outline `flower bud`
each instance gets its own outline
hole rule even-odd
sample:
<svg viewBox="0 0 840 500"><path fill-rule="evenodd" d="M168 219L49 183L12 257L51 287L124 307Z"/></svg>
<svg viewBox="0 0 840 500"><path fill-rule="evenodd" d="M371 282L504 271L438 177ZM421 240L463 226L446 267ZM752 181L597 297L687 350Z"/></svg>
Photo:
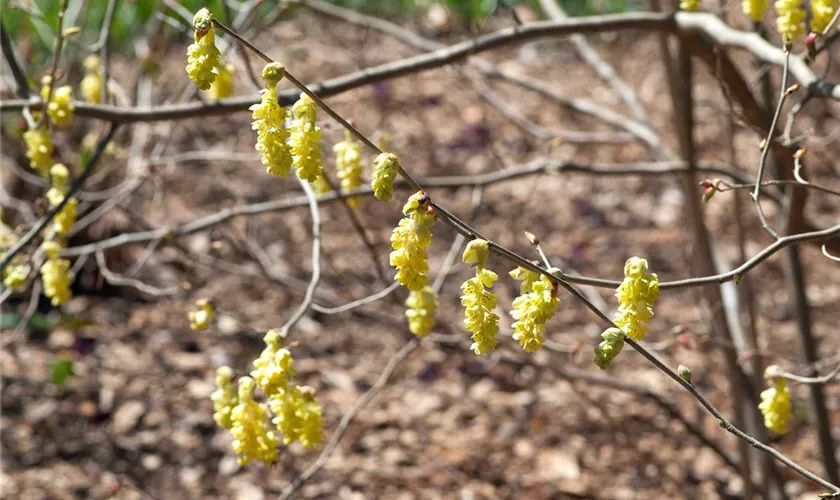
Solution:
<svg viewBox="0 0 840 500"><path fill-rule="evenodd" d="M683 365L679 365L677 371L679 377L686 381L686 382L691 383L691 379L692 375L691 370L687 367Z"/></svg>

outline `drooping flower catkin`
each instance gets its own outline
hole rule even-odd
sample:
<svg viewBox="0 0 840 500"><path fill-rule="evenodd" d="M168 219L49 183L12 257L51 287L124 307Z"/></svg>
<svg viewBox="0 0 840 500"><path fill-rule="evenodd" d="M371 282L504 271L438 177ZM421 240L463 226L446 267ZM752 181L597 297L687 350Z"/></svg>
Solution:
<svg viewBox="0 0 840 500"><path fill-rule="evenodd" d="M55 307L69 300L72 296L70 289L72 278L70 274L70 261L59 257L61 249L61 245L54 241L46 241L42 246L44 253L47 258L40 269L45 296L51 299L51 302Z"/></svg>
<svg viewBox="0 0 840 500"><path fill-rule="evenodd" d="M617 290L616 295L620 303L615 324L634 340L642 340L649 329L647 323L653 316L653 306L659 296L659 281L656 274L647 274L648 265L646 260L638 257L632 257L626 262L624 270L626 277Z"/></svg>
<svg viewBox="0 0 840 500"><path fill-rule="evenodd" d="M209 89L208 94L211 99L218 100L226 98L232 95L233 91L233 75L235 68L233 65L228 63L229 64L219 64L215 69L216 76Z"/></svg>
<svg viewBox="0 0 840 500"><path fill-rule="evenodd" d="M96 55L91 55L84 59L83 65L85 69L85 75L80 84L80 92L84 100L89 103L98 104L102 102L102 87L103 83L100 71L100 60Z"/></svg>
<svg viewBox="0 0 840 500"><path fill-rule="evenodd" d="M742 0L742 9L743 13L755 22L761 22L768 5L768 0Z"/></svg>
<svg viewBox="0 0 840 500"><path fill-rule="evenodd" d="M371 184L375 197L383 202L387 202L391 200L393 192L393 185L400 168L399 161L396 155L392 153L382 153L374 159L374 167L373 178Z"/></svg>
<svg viewBox="0 0 840 500"><path fill-rule="evenodd" d="M210 300L206 299L200 299L195 302L196 310L188 312L188 316L191 329L195 331L207 330L215 318L216 311L214 306Z"/></svg>
<svg viewBox="0 0 840 500"><path fill-rule="evenodd" d="M594 363L600 368L604 370L608 369L613 361L623 349L625 343L624 334L620 329L612 327L604 331L601 336L603 340L599 345L595 347L595 354Z"/></svg>
<svg viewBox="0 0 840 500"><path fill-rule="evenodd" d="M516 320L513 325L514 329L513 338L518 341L521 347L528 352L533 352L541 348L545 340L545 323L552 318L559 303L556 288L548 277L541 275L536 279L528 275L529 271L522 268L518 268L510 272L511 277L523 276L523 281L531 281L531 288L524 292L514 300L511 316Z"/></svg>
<svg viewBox="0 0 840 500"><path fill-rule="evenodd" d="M252 376L267 397L281 395L288 387L295 374L291 352L283 347L284 341L278 330L271 330L263 337L266 345L260 356L253 363L255 369L251 372Z"/></svg>
<svg viewBox="0 0 840 500"><path fill-rule="evenodd" d="M346 191L350 191L359 188L362 184L362 166L361 161L362 157L361 144L354 140L352 133L345 131L345 140L334 145L333 150L336 155L336 165L342 189ZM349 206L354 207L358 205L360 198L356 197L352 197L347 200Z"/></svg>
<svg viewBox="0 0 840 500"><path fill-rule="evenodd" d="M51 97L49 94L50 90L51 75L43 76L42 82L41 97L45 102L49 96L50 101L46 106L47 113L53 124L59 127L66 127L71 125L75 106L72 100L72 87L68 85L53 88Z"/></svg>
<svg viewBox="0 0 840 500"><path fill-rule="evenodd" d="M791 410L790 395L785 378L780 376L774 376L774 372L779 370L777 366L772 365L765 370L765 375L773 384L773 386L763 391L760 396L761 401L758 407L764 417L764 421L765 427L780 435L785 435L788 431L788 424L792 415Z"/></svg>
<svg viewBox="0 0 840 500"><path fill-rule="evenodd" d="M435 215L429 212L428 196L422 191L418 191L409 198L403 208L404 217L392 232L391 243L393 250L390 254L390 265L397 270L395 279L402 285L413 291L419 291L428 285L428 257L426 249L431 243L432 235L430 229L436 221Z"/></svg>
<svg viewBox="0 0 840 500"><path fill-rule="evenodd" d="M484 267L489 254L489 241L477 239L471 241L467 246L462 257L463 262L476 268L476 276L467 280L461 285L462 292L461 303L465 308L465 326L472 334L473 343L471 347L475 354L482 355L487 355L495 349L499 342L495 338L498 331L498 315L492 312L496 305L497 297L489 290L498 279L498 275Z"/></svg>
<svg viewBox="0 0 840 500"><path fill-rule="evenodd" d="M208 90L217 76L214 70L219 64L221 53L215 45L215 28L213 24L213 15L208 9L203 8L195 14L193 22L194 32L194 43L187 48L187 62L186 71L189 77L200 90Z"/></svg>
<svg viewBox="0 0 840 500"><path fill-rule="evenodd" d="M811 22L811 31L820 35L824 31L833 17L837 8L837 0L811 0L812 17Z"/></svg>
<svg viewBox="0 0 840 500"><path fill-rule="evenodd" d="M806 16L806 12L801 6L801 0L778 0L774 3L777 14L777 29L782 36L785 43L793 43L805 30L804 21Z"/></svg>
<svg viewBox="0 0 840 500"><path fill-rule="evenodd" d="M286 445L299 441L304 448L312 448L323 441L323 431L322 408L315 398L315 391L309 386L294 386L289 388L280 395L269 400L270 407L275 416L272 421L276 427L284 436L283 440Z"/></svg>
<svg viewBox="0 0 840 500"><path fill-rule="evenodd" d="M230 430L233 424L231 417L233 409L238 405L237 391L233 388L232 381L233 374L231 368L227 366L220 366L216 372L216 385L217 389L210 395L214 405L214 413L213 418L217 425L226 429Z"/></svg>
<svg viewBox="0 0 840 500"><path fill-rule="evenodd" d="M12 259L11 263L2 271L2 279L3 285L13 290L21 289L26 283L29 272L29 268L25 263L26 259L19 255ZM19 242L19 235L10 227L0 220L0 260L6 256L6 251Z"/></svg>
<svg viewBox="0 0 840 500"><path fill-rule="evenodd" d="M42 126L24 132L23 137L27 147L26 154L30 161L30 165L37 173L43 177L48 177L50 168L54 164L51 157L54 150L54 144L48 129L44 126Z"/></svg>
<svg viewBox="0 0 840 500"><path fill-rule="evenodd" d="M697 12L699 5L699 0L680 0L680 10L691 12Z"/></svg>
<svg viewBox="0 0 840 500"><path fill-rule="evenodd" d="M46 192L46 197L49 202L51 207L57 207L64 199L69 189L69 171L65 165L59 163L52 166L50 170L50 174L52 182L52 187ZM76 219L77 213L78 199L72 198L65 203L61 210L53 219L53 227L57 234L62 235L67 235L72 228Z"/></svg>
<svg viewBox="0 0 840 500"><path fill-rule="evenodd" d="M437 294L431 287L427 286L419 291L411 291L405 303L406 309L405 314L409 324L409 330L415 335L419 337L425 337L430 333L435 323L434 315L437 308Z"/></svg>
<svg viewBox="0 0 840 500"><path fill-rule="evenodd" d="M292 112L294 119L291 129L290 141L294 164L297 168L298 177L313 184L323 172L322 154L320 142L322 135L320 127L316 126L316 108L313 99L302 92L298 101L293 105Z"/></svg>
<svg viewBox="0 0 840 500"><path fill-rule="evenodd" d="M28 274L28 268L22 264L10 264L3 272L3 285L13 290L19 290L23 288L26 283L26 281Z"/></svg>
<svg viewBox="0 0 840 500"><path fill-rule="evenodd" d="M284 177L290 173L293 161L291 149L286 141L290 135L284 126L289 112L278 104L276 86L285 74L285 69L280 63L268 63L262 71L262 77L266 83L266 88L260 91L262 95L261 102L250 107L254 121L252 123L252 129L257 131L257 142L255 148L262 153L261 161L266 167L266 172L275 176Z"/></svg>
<svg viewBox="0 0 840 500"><path fill-rule="evenodd" d="M278 432L283 434L283 443L288 444L299 442L306 448L319 444L323 439L322 409L316 399L314 389L294 384L295 371L290 351L284 347L285 337L279 330L270 330L264 337L266 346L259 357L253 362L254 368L249 377L240 378L238 395L233 393L230 381L232 375L229 368L223 367L217 371L217 389L211 397L214 403L214 418L219 426L230 429L236 439L233 446L241 465L253 460L259 460L271 465L277 458ZM254 401L254 392L257 387L261 389L266 399L264 405Z"/></svg>
<svg viewBox="0 0 840 500"><path fill-rule="evenodd" d="M261 461L267 464L273 464L277 458L277 448L278 442L265 407L254 400L255 381L249 377L241 377L238 384L238 402L231 412L231 425L230 430L234 438L233 449L237 456L239 465L246 465L253 460Z"/></svg>

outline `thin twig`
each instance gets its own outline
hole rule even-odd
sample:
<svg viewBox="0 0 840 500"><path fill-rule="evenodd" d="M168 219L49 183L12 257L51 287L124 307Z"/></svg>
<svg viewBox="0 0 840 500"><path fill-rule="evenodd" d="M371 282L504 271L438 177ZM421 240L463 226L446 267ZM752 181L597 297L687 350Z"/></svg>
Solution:
<svg viewBox="0 0 840 500"><path fill-rule="evenodd" d="M280 500L285 500L290 498L298 488L322 468L338 444L348 428L360 411L369 404L388 383L395 370L403 360L409 356L420 344L420 340L412 337L398 352L392 356L374 384L364 395L357 400L347 413L342 416L338 426L316 460L302 473L298 476L284 489L279 497Z"/></svg>
<svg viewBox="0 0 840 500"><path fill-rule="evenodd" d="M109 36L111 24L115 13L118 0L108 0L108 1L102 26L97 41L88 48L92 52L98 52L104 49L107 44ZM103 102L107 102L104 99Z"/></svg>
<svg viewBox="0 0 840 500"><path fill-rule="evenodd" d="M399 283L395 282L386 288L373 294L339 306L333 307L325 307L313 302L311 306L313 310L323 314L329 314L327 315L342 313L377 301L389 295L399 287Z"/></svg>
<svg viewBox="0 0 840 500"><path fill-rule="evenodd" d="M321 243L321 224L320 215L317 198L308 181L298 179L300 185L309 201L309 205L312 228L312 244L311 257L312 273L309 284L306 290L304 298L296 311L283 325L280 329L282 337L287 338L290 331L300 320L310 308L314 300L315 294L321 275L321 265L320 261Z"/></svg>
<svg viewBox="0 0 840 500"><path fill-rule="evenodd" d="M764 181L761 185L766 186L791 185L800 186L837 196L840 196L840 191L836 191L819 185L808 182L800 178L796 180L792 180L788 179ZM748 189L755 189L756 185L755 183L751 183L747 184L734 184L723 186L717 191L724 192L731 190Z"/></svg>
<svg viewBox="0 0 840 500"><path fill-rule="evenodd" d="M100 51L100 72L102 80L101 96L101 102L106 103L109 101L110 59L110 53L108 41L113 20L118 0L109 0L104 20L96 46L96 50Z"/></svg>
<svg viewBox="0 0 840 500"><path fill-rule="evenodd" d="M824 384L830 382L840 373L840 364L830 372L822 376L810 377L801 376L786 372L780 372L778 375L787 379L798 382L808 384Z"/></svg>
<svg viewBox="0 0 840 500"><path fill-rule="evenodd" d="M768 132L763 145L758 170L755 187L752 196L762 227L775 239L779 239L779 235L769 226L760 203L760 197L763 178L768 156L775 133L775 128L782 110L784 102L788 93L787 85L790 60L790 50L786 48L780 95L776 109Z"/></svg>
<svg viewBox="0 0 840 500"><path fill-rule="evenodd" d="M50 103L56 85L57 77L56 75L65 37L63 27L63 21L68 4L68 0L61 0L61 3L58 14L58 31L56 37L56 41L51 69L49 75L48 91L44 100L45 103ZM41 125L49 123L49 113L43 112L38 124Z"/></svg>
<svg viewBox="0 0 840 500"><path fill-rule="evenodd" d="M569 37L579 55L598 75L603 81L607 83L630 110L636 121L647 124L649 120L647 114L636 93L618 74L613 67L600 56L583 35L576 34ZM552 19L556 21L568 20L568 16L561 6L554 0L540 0L540 5L545 13Z"/></svg>
<svg viewBox="0 0 840 500"><path fill-rule="evenodd" d="M830 254L827 249L825 244L824 244L822 245L821 246L821 250L824 256L835 262L840 262L840 257L835 256Z"/></svg>
<svg viewBox="0 0 840 500"><path fill-rule="evenodd" d="M777 48L754 34L735 30L712 14L679 12L672 14L634 13L585 17L560 22L537 22L505 29L435 51L369 68L307 86L322 97L333 96L375 82L447 65L480 52L510 44L541 37L560 36L578 33L596 33L621 30L650 30L690 35L702 33L703 49L711 52L714 46L738 48L750 52L764 62L776 65L784 64ZM102 119L120 123L182 119L244 111L259 101L258 95L225 99L214 102L165 105L149 109L92 104L76 101L76 115ZM800 56L791 56L790 71L803 86L811 89L815 96L840 100L840 86L822 83ZM0 102L0 112L19 111L27 106L39 107L44 105L38 97L32 100L11 100ZM292 91L277 95L280 105L290 105L298 99L298 92Z"/></svg>

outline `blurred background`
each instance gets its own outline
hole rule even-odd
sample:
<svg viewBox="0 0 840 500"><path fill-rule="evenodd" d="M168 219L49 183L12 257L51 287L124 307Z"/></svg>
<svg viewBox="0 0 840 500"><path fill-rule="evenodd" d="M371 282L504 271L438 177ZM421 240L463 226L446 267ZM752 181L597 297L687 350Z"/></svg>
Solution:
<svg viewBox="0 0 840 500"><path fill-rule="evenodd" d="M74 298L58 309L30 288L7 299L0 317L2 498L273 498L316 459L321 449L282 448L277 466L237 466L229 433L213 423L214 370L224 364L245 375L263 347L262 334L287 320L299 304L311 272L311 218L296 180L267 177L254 148L248 106L230 114L124 124L82 193L78 229L67 244L71 249L126 235L178 227L221 210L285 200L289 203L174 238L152 237L73 257ZM473 356L459 301L460 284L472 274L466 266L446 264L457 235L443 223L435 227L430 259L432 280L445 271L435 333L391 367L411 338L404 318L404 289L347 312L328 314L329 309L381 291L390 285L389 236L409 192L401 189L389 205L367 198L355 211L376 253L376 265L340 203L322 202L322 278L313 309L297 326L292 347L300 382L317 388L328 436L372 387L376 396L359 411L323 467L297 491L301 498L743 498L746 487L732 461L738 444L684 391L628 348L607 373L591 364L602 328L581 303L564 293L543 351L525 354L510 337L509 305L519 292L506 261L492 256L488 267L499 273L500 348L489 358ZM360 87L327 99L338 112L399 155L406 169L439 187L449 177L504 173L542 160L611 167L654 160L648 148L625 131L569 104L586 101L630 121L631 111L579 56L570 40L546 38L500 48L480 56L500 70L543 86L540 93L486 75L463 63ZM675 175L597 175L548 169L475 188L467 184L429 189L433 197L501 244L537 260L522 231L536 233L552 263L571 273L621 280L627 257L644 256L663 282L692 276L693 237L686 230L686 199ZM115 105L145 109L210 99L194 89L184 70L192 14L204 5L305 82L317 82L424 52L374 28L291 2L119 0L108 40ZM669 366L690 366L695 384L728 416L734 411L722 349L732 347L712 334L712 318L723 313L695 288L662 293L647 342ZM330 3L392 22L444 46L546 16L538 2L494 1L351 1ZM755 357L797 373L807 367L796 351L797 325L780 254L755 268L738 286L755 308L751 320L742 294L742 317L758 331L758 345L740 363ZM665 148L679 150L657 35L625 30L587 38L637 94ZM754 176L758 162L758 134L738 120L714 75L698 61L695 65L695 137L700 165L730 167ZM23 230L43 211L44 182L30 172L21 135L27 127L19 112L2 113L3 222ZM59 1L2 0L2 22L33 85L50 67ZM743 190L717 194L703 210L723 267L733 268L769 244ZM823 372L836 364L840 268L807 244L800 249L813 332L820 340ZM808 137L809 180L838 189L836 106L816 103L797 116L795 133ZM69 39L59 65L63 80L76 87L83 74L81 62L99 38L108 1L70 0L64 25L81 29ZM794 418L788 436L768 438L771 444L811 470L823 472L806 387L793 390ZM72 129L55 132L56 156L77 174L88 157L102 122L77 115ZM219 32L216 42L236 68L234 98L257 98L260 60L232 48L232 40ZM641 3L595 0L558 2L570 16L646 10ZM832 224L840 213L836 198L813 193L806 214L821 228ZM211 298L219 313L213 328L192 332L187 315L197 298ZM331 146L345 137L339 125L321 116L327 172L336 180ZM789 498L813 498L818 490L787 469L778 470ZM781 71L755 66L746 53L733 56L751 86L766 72L778 86ZM749 29L737 1L703 5L740 29ZM591 289L588 296L611 315L618 306L611 289ZM840 392L830 384L824 389L835 435ZM14 100L14 86L3 63L2 98ZM768 202L767 215L777 223L782 209ZM819 63L830 79L838 70Z"/></svg>

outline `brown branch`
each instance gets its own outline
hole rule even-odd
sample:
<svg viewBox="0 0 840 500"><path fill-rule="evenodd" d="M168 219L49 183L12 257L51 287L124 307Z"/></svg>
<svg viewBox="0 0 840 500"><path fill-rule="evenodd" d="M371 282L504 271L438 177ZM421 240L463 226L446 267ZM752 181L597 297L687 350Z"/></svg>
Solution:
<svg viewBox="0 0 840 500"><path fill-rule="evenodd" d="M561 22L545 21L508 28L428 53L358 71L306 86L320 97L330 97L372 83L443 66L460 61L475 54L502 46L542 37L552 37L623 30L656 31L671 32L688 38L699 38L704 51L711 53L713 46L737 48L751 53L764 62L780 66L784 64L784 57L776 47L754 34L733 29L711 14L679 12L675 14L633 13L585 17ZM123 123L142 121L174 120L244 111L260 100L258 96L225 99L215 102L166 105L148 109L89 104L75 101L76 115ZM803 87L809 87L814 95L840 100L840 87L821 81L800 56L791 56L790 71ZM43 106L39 97L31 100L11 100L0 103L0 112L20 111L26 106L38 107ZM281 92L278 97L281 105L290 105L298 99L298 91Z"/></svg>

